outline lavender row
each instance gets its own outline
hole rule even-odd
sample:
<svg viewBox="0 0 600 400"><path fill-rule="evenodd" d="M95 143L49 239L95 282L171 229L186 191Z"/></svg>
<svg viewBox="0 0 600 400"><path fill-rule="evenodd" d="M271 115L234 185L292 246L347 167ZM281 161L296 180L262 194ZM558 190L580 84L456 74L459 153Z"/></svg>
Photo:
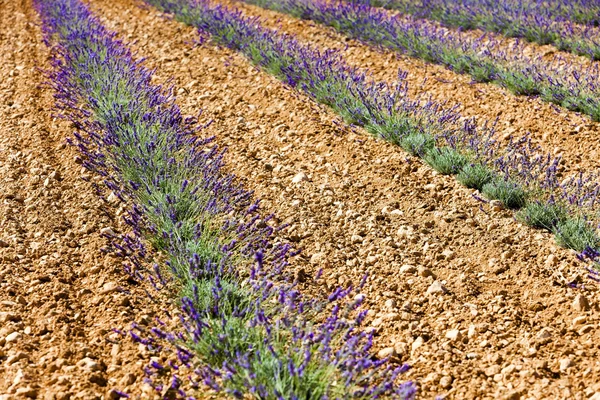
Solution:
<svg viewBox="0 0 600 400"><path fill-rule="evenodd" d="M366 75L346 65L335 52L320 52L296 41L293 37L263 28L258 19L245 17L238 11L203 0L145 0L165 12L173 13L180 20L197 27L202 35L209 34L215 42L241 52L254 63L283 81L333 109L348 123L361 126L371 133L402 147L411 154L419 157L443 174L454 174L465 186L478 189L488 198L500 200L506 207L518 209L517 218L532 226L552 231L560 245L580 251L589 247L597 248L600 244L593 221L600 191L600 182L595 175L580 175L562 180L558 170L560 160L543 153L526 138L511 141L507 147L501 147L494 139L494 128L486 125L477 126L473 120L465 120L453 109L446 109L440 105L422 98L411 100L407 95L408 88L402 73L396 86L374 82Z"/></svg>
<svg viewBox="0 0 600 400"><path fill-rule="evenodd" d="M418 19L427 19L437 21L446 26L468 30L477 29L502 34L509 37L523 38L542 45L551 44L559 49L588 57L595 60L600 59L600 31L597 27L600 22L600 3L588 1L559 1L549 2L537 0L467 0L460 1L446 0L425 0L417 1L395 0L345 0L358 3L395 10Z"/></svg>
<svg viewBox="0 0 600 400"><path fill-rule="evenodd" d="M539 57L525 56L524 47L518 43L509 51L494 37L484 35L476 39L459 32L454 32L424 20L408 19L390 15L387 11L363 4L349 3L345 1L311 0L239 0L332 27L344 34L370 45L394 51L434 63L443 65L456 72L468 74L477 82L493 82L519 95L538 96L545 101L588 115L600 122L600 67L596 64L585 67L576 66L558 56L549 62Z"/></svg>
<svg viewBox="0 0 600 400"><path fill-rule="evenodd" d="M324 300L306 300L286 279L285 269L292 254L290 247L276 241L268 220L261 217L257 203L251 203L252 194L235 183L234 177L223 172L222 152L208 140L197 139L198 129L194 119L183 117L169 89L151 84L152 73L140 65L124 44L103 28L101 24L79 0L37 0L36 5L42 19L48 45L55 49L51 76L58 108L77 128L74 142L85 159L84 166L103 178L104 186L131 207L125 219L133 233L113 240L114 249L129 260L129 272L138 279L149 279L157 289L168 287L175 288L181 305L179 327L173 332L159 325L148 332L136 327L130 335L153 350L160 346L172 349L178 361L163 365L155 360L147 367L148 379L159 393L171 398L186 395L182 388L195 387L202 383L237 398L292 399L370 399L388 395L400 398L412 398L416 389L412 382L396 385L397 378L407 367L393 368L387 360L374 360L371 355L372 335L358 330L367 313L359 309L362 297L352 301L346 298L352 289L339 289ZM189 377L177 375L188 370ZM165 375L171 378L164 384Z"/></svg>

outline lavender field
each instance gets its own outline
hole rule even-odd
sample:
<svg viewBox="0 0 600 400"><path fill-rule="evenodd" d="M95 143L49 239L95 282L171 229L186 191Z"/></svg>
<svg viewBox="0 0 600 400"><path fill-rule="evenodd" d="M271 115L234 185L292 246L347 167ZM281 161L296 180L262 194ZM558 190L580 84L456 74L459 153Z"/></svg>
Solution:
<svg viewBox="0 0 600 400"><path fill-rule="evenodd" d="M5 187L0 234L1 285L0 388L1 398L328 399L500 398L509 399L600 399L600 234L599 201L600 101L597 31L599 5L589 1L471 0L461 2L388 0L121 0L114 2L70 0L31 0L17 4L2 2L3 92L0 171Z"/></svg>

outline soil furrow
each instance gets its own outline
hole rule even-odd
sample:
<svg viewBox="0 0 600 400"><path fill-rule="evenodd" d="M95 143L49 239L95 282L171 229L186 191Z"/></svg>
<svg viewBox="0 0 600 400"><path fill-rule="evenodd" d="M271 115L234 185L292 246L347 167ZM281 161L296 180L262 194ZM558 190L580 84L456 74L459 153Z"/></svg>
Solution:
<svg viewBox="0 0 600 400"><path fill-rule="evenodd" d="M594 285L568 285L585 282L585 275L572 253L556 247L548 234L535 231L516 223L509 212L493 210L473 197L473 191L462 188L452 178L439 175L414 159L410 159L397 147L372 138L362 131L350 132L339 127L335 116L250 65L241 55L207 44L194 46L197 32L133 1L121 0L109 3L94 1L91 5L122 38L130 40L156 74L158 83L173 77L183 112L193 115L204 109L203 119L214 121L204 134L217 136L217 142L228 146L227 164L262 200L263 208L291 226L283 235L305 251L292 265L305 292L329 290L339 285L356 284L366 273L370 277L362 292L371 311L367 323L378 332L377 349L397 353L397 358L414 365L408 376L420 385L423 397L446 393L452 398L538 398L569 397L584 398L599 391L598 332L600 293ZM305 25L306 29L322 38L329 35ZM313 278L319 268L324 270L321 279ZM584 296L591 306L587 306L578 296Z"/></svg>
<svg viewBox="0 0 600 400"><path fill-rule="evenodd" d="M397 79L398 70L407 71L412 96L424 94L440 102L445 102L450 106L458 105L460 111L464 116L475 117L482 121L498 121L497 129L500 138L507 141L510 136L519 137L529 133L534 142L553 155L562 155L565 160L565 172L586 171L599 167L600 124L592 121L589 117L562 109L536 98L513 95L507 90L492 84L474 83L469 76L455 73L441 66L428 63L389 51L380 51L344 36L327 27L236 1L222 1L222 3L234 6L250 16L261 16L264 20L264 25L295 35L301 40L307 43L313 43L322 48L336 49L348 64L368 71L375 79L393 82Z"/></svg>
<svg viewBox="0 0 600 400"><path fill-rule="evenodd" d="M120 232L119 204L106 204L96 194L92 184L81 177L92 178L78 165L77 152L65 143L72 130L70 124L52 117L54 102L51 88L42 85L47 79L38 68L50 68L48 50L43 43L38 19L30 0L4 1L0 7L0 76L0 177L2 184L0 211L0 390L0 398L91 399L112 398L111 390L116 387L142 393L144 369L150 355L128 339L124 339L112 329L127 329L133 319L148 322L160 308L146 297L143 285L134 285L123 270L122 260L102 253L109 241L101 236L104 229Z"/></svg>

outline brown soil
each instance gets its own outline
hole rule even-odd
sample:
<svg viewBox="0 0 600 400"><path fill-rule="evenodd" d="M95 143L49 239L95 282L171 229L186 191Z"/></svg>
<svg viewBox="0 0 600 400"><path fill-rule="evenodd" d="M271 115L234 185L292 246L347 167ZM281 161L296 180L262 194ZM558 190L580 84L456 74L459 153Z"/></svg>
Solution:
<svg viewBox="0 0 600 400"><path fill-rule="evenodd" d="M227 164L263 201L263 208L291 226L285 235L305 252L293 262L293 268L306 272L305 292L311 294L358 282L365 273L370 278L363 292L371 312L367 323L378 331L376 347L397 352L397 358L414 366L405 378L417 380L422 398L444 393L450 398L600 398L600 330L600 290L586 281L585 272L572 253L554 245L550 235L519 225L509 212L492 210L472 197L473 191L460 187L453 178L439 175L394 146L375 139L359 129L353 133L338 127L335 116L256 69L238 54L211 45L193 46L195 31L131 0L109 2L93 1L92 6L121 37L132 42L149 67L156 68L157 82L173 77L184 113L196 115L201 108L205 119L214 121L204 134L217 136L218 143L228 146ZM532 130L541 139L542 129L553 129L546 141L574 153L579 146L592 147L594 124L573 136L565 113L554 115L549 107L536 100L515 98L492 86L468 84L468 79L416 61L389 57L348 41L350 48L342 53L363 66L374 67L382 78L402 64L411 71L411 83L427 76L453 80L447 84L430 79L424 88L442 98L450 88L466 105L465 112L479 115L500 114L501 126ZM341 44L341 39L327 30L278 15L287 29L325 44ZM588 126L587 119L568 113L573 123ZM321 267L325 271L320 281L311 278ZM593 157L585 154L580 162L591 165ZM567 284L573 281L585 284L576 289ZM261 15L275 18L275 14L260 11Z"/></svg>
<svg viewBox="0 0 600 400"><path fill-rule="evenodd" d="M159 309L145 294L143 285L134 285L128 281L120 260L102 252L109 242L100 234L105 227L119 233L119 204L104 204L96 194L91 184L81 179L89 174L78 164L76 151L65 144L65 139L73 132L69 123L52 118L53 104L52 89L40 85L47 80L37 68L49 68L49 53L42 40L37 16L30 1L2 1L0 16L0 167L1 187L0 215L0 398L91 399L110 398L113 387L139 394L150 389L143 384L143 367L148 361L148 352L114 332L112 328L127 329L132 321L150 322Z"/></svg>
<svg viewBox="0 0 600 400"><path fill-rule="evenodd" d="M337 49L345 61L349 64L368 71L378 80L396 81L398 70L408 71L408 79L411 97L422 93L451 106L458 105L460 111L464 116L475 117L482 121L493 121L498 119L497 129L500 137L507 140L510 135L517 137L530 133L533 141L555 155L564 155L566 172L587 171L600 167L600 124L593 121L587 116L561 109L539 99L513 95L507 90L492 84L472 83L470 76L457 74L441 66L426 63L420 60L387 51L379 51L339 34L332 29L307 21L298 20L287 15L270 11L235 1L222 1L243 10L247 15L260 16L264 19L264 25L294 34L301 40L324 48ZM532 53L538 51L542 54L546 52L545 47L530 45L528 47Z"/></svg>

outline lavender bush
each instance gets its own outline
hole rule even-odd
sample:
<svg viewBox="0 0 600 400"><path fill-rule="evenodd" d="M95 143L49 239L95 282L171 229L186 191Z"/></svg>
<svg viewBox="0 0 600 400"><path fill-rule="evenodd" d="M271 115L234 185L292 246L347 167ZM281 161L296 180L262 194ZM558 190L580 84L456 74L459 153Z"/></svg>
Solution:
<svg viewBox="0 0 600 400"><path fill-rule="evenodd" d="M396 0L345 0L347 1L395 10L419 19L427 19L441 22L446 26L468 30L475 29L502 34L511 37L523 38L529 41L544 45L551 44L562 50L589 57L596 60L600 58L600 32L597 28L600 21L600 3L582 0L577 1L505 0L424 0L418 1Z"/></svg>
<svg viewBox="0 0 600 400"><path fill-rule="evenodd" d="M571 64L560 57L548 62L539 57L526 56L521 45L517 43L510 53L504 50L496 38L486 35L473 39L459 32L453 32L426 21L392 16L384 10L374 8L366 4L352 3L342 0L239 0L247 3L289 14L299 18L311 20L333 28L364 43L406 54L430 62L443 65L459 73L469 74L477 82L494 82L519 95L536 95L545 101L557 104L570 110L579 111L592 117L596 121L600 121L600 70L598 64L583 68Z"/></svg>
<svg viewBox="0 0 600 400"><path fill-rule="evenodd" d="M562 206L570 214L561 223L573 223L580 220L581 215L593 215L600 190L599 181L594 174L580 176L559 180L558 166L560 162L533 145L527 136L510 142L506 147L501 147L494 139L494 129L485 124L478 127L473 120L465 120L454 110L424 99L411 100L407 95L406 74L400 73L396 85L373 82L366 74L348 66L332 51L320 52L296 41L293 37L263 28L258 19L245 17L237 10L213 4L207 0L145 0L149 4L175 15L179 20L197 27L202 35L209 34L215 42L241 52L254 63L277 77L282 81L330 107L349 123L358 125L375 135L405 148L409 153L418 156L443 173L454 174L468 186L475 186L492 199L499 199L509 208L518 209L532 203ZM560 244L568 246L576 240L560 240L560 225L545 227L557 235ZM570 231L597 234L591 219L586 221L590 231ZM523 221L534 221L530 217Z"/></svg>
<svg viewBox="0 0 600 400"><path fill-rule="evenodd" d="M359 328L367 313L360 309L360 302L347 299L351 289L337 290L327 299L306 300L286 279L285 268L292 253L290 247L274 240L273 230L260 215L257 203L251 203L251 194L235 183L234 177L223 172L222 152L208 140L198 140L195 119L182 117L170 90L151 84L152 73L140 65L125 45L108 32L79 0L36 0L36 6L42 18L47 44L52 46L55 54L51 76L58 108L77 128L73 142L85 158L84 166L102 177L104 185L131 207L126 219L133 233L119 240L115 237L113 247L130 261L130 273L139 279L147 278L158 288L167 287L177 293L181 307L180 329L173 333L157 326L142 336L137 328L130 333L137 340L151 347L171 343L180 364L162 365L154 360L147 369L150 378L172 374L169 387L154 379L155 389L169 398L186 395L177 372L183 366L193 373L188 382L192 387L201 382L237 398L248 396L264 399L368 399L390 396L401 398L414 398L415 386L411 383L395 384L398 377L407 367L394 368L385 360L376 360L371 356L372 334L363 333ZM147 242L161 254L155 257L146 246ZM167 260L149 269L148 261Z"/></svg>

